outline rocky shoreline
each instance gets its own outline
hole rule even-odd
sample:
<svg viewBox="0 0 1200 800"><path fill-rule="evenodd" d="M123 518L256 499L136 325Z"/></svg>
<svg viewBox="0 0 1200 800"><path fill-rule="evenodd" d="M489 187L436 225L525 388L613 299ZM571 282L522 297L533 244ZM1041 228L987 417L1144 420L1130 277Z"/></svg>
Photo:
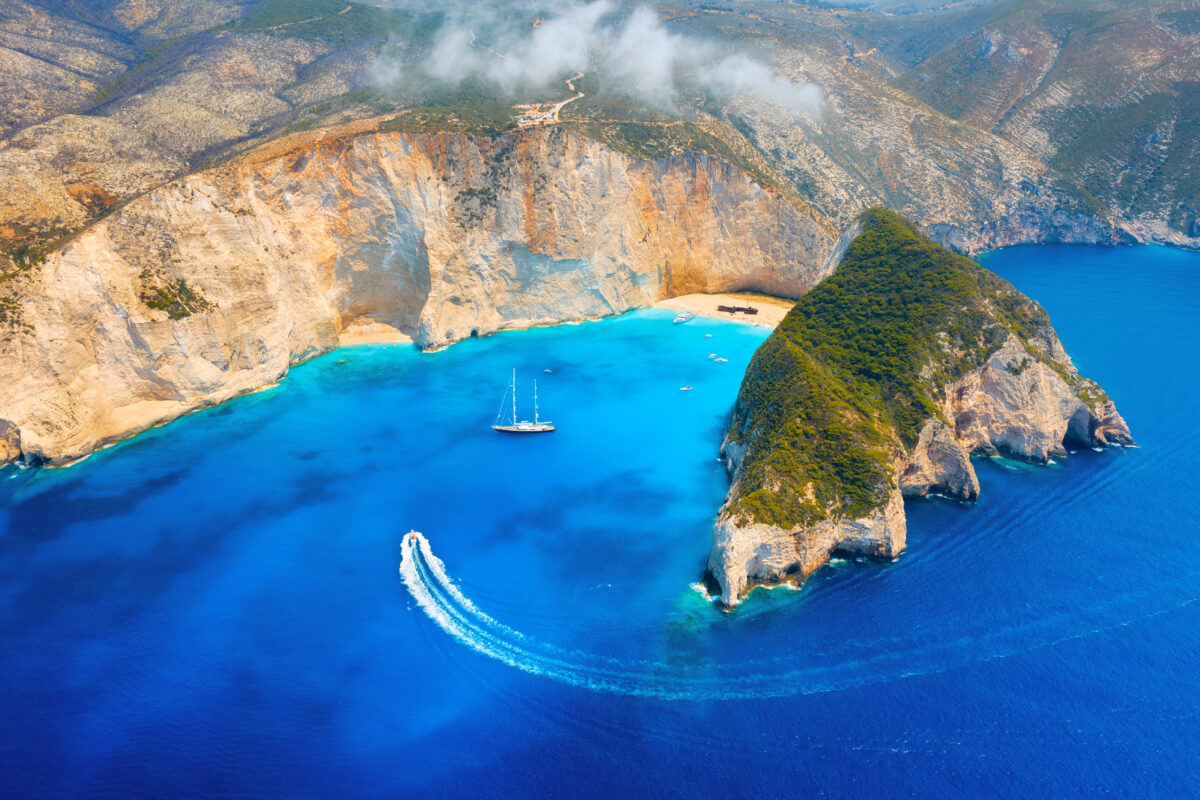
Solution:
<svg viewBox="0 0 1200 800"><path fill-rule="evenodd" d="M1090 447L1135 446L1129 428L1110 400L1102 405L1099 416L1087 407L1058 375L1039 363L1015 376L1010 369L1024 357L1025 350L1012 339L984 365L951 387L945 413L956 427L935 419L927 421L914 448L891 464L896 488L888 493L885 505L865 517L824 522L798 531L765 524L740 524L725 516L716 523L708 566L709 581L719 588L719 602L728 609L737 605L753 587L788 583L798 586L837 554L889 560L900 556L906 545L904 498L938 495L968 503L978 499L981 489L972 460L977 457L1013 457L1039 464L1067 456L1067 443ZM726 440L721 453L735 481L740 465L739 449Z"/></svg>
<svg viewBox="0 0 1200 800"><path fill-rule="evenodd" d="M811 445L797 445L797 430L787 416L820 414L801 400L788 407L789 395L806 392L804 372L778 360L752 362L721 450L733 484L715 525L707 569L709 582L720 588L719 604L734 608L754 586L799 585L836 554L892 559L902 554L907 540L903 498L937 494L970 502L981 492L972 457L1006 455L1040 463L1067 456L1067 444L1094 447L1134 445L1131 432L1111 401L1094 382L1078 375L1043 312L1005 283L981 293L976 302L991 319L984 324L1004 334L977 366L940 386L936 377L971 344L937 330L932 337L934 355L922 361L917 382L939 401L908 443L901 427L879 422L896 413L883 407L857 412L854 400L835 410L810 436L827 438L861 412L870 435L854 440L843 435L838 447L859 447L864 463L877 456L887 463L856 482L823 484L824 466L814 466L797 476L781 470L803 462ZM869 227L876 241L892 235L902 271L905 259L928 259L916 233L892 215L879 213ZM991 273L957 264L943 251L944 262L923 268L949 270L951 281L981 280ZM817 314L806 297L772 337L787 337L807 315ZM872 276L881 268L853 249L846 258ZM846 498L865 487L872 500L855 506ZM949 330L959 325L952 315L937 320ZM902 398L901 411L919 402L921 397ZM1015 310L1004 316L992 307L1006 304ZM846 390L835 382L825 393L835 394ZM781 420L776 406L787 407Z"/></svg>

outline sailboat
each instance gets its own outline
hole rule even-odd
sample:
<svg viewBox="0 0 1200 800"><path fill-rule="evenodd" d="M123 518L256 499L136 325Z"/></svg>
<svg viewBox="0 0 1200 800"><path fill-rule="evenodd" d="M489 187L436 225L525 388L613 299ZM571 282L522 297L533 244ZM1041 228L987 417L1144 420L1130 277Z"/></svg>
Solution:
<svg viewBox="0 0 1200 800"><path fill-rule="evenodd" d="M515 394L515 368L512 374L512 379L497 415L496 422L492 427L496 431L508 433L534 433L551 432L555 430L554 424L540 421L538 415L537 390L536 379L534 383L533 395L534 409L534 418L532 422L525 420L518 421ZM507 404L503 401L508 399L509 394L512 398L511 415L507 420L502 419Z"/></svg>

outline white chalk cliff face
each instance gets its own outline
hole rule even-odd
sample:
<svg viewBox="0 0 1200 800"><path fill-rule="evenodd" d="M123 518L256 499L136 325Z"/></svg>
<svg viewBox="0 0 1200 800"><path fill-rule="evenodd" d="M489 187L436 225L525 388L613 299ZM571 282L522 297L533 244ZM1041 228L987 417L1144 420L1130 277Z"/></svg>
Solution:
<svg viewBox="0 0 1200 800"><path fill-rule="evenodd" d="M636 159L559 130L544 129L491 139L450 134L350 133L317 141L278 143L237 162L172 182L127 204L6 285L22 322L0 339L0 463L13 458L63 464L138 431L279 380L293 363L335 348L346 329L396 330L429 349L500 329L607 316L680 293L749 289L797 297L826 275L835 237L804 208L798 208L718 159L690 154L652 161ZM162 298L183 298L172 307Z"/></svg>
<svg viewBox="0 0 1200 800"><path fill-rule="evenodd" d="M739 522L723 509L715 528L707 569L720 588L720 602L727 607L736 606L755 585L801 584L836 553L888 559L898 557L905 547L906 526L903 497L922 497L932 492L967 501L978 499L980 487L970 456L1006 455L1043 463L1054 456L1065 456L1068 443L1083 446L1134 445L1128 426L1095 383L1078 375L1056 336L1050 333L1045 341L1031 341L1028 348L1012 335L983 364L946 388L942 412L948 422L930 418L922 428L915 446L907 451L899 447L893 464L894 485L881 505L864 518L824 520L813 525L788 529L766 524ZM733 479L729 497L736 496L745 448L728 436L722 448ZM1057 366L1059 371L1037 359L1038 355Z"/></svg>
<svg viewBox="0 0 1200 800"><path fill-rule="evenodd" d="M1043 463L1053 456L1066 456L1066 444L1073 441L1081 445L1133 444L1128 427L1108 398L1095 400L1090 407L1054 369L1037 359L1014 337L1010 336L983 366L969 373L947 389L944 410L947 419L952 420L960 445L971 452L988 455L1006 453ZM1053 343L1057 365L1076 381L1080 381L1055 336ZM1091 383L1092 392L1098 392L1098 387Z"/></svg>
<svg viewBox="0 0 1200 800"><path fill-rule="evenodd" d="M823 520L811 526L790 530L763 523L741 523L722 513L714 528L713 543L708 562L708 571L719 586L721 604L728 608L736 606L754 586L773 586L787 582L800 585L815 571L826 564L835 552L879 558L895 558L904 550L906 539L906 523L902 494L897 490L889 493L887 501L868 516L857 519Z"/></svg>

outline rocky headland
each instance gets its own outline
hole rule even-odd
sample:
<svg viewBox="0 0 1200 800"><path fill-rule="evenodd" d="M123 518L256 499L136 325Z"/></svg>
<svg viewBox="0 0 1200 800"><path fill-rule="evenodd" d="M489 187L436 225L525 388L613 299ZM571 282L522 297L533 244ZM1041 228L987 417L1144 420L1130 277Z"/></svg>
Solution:
<svg viewBox="0 0 1200 800"><path fill-rule="evenodd" d="M754 586L803 582L835 553L894 559L906 547L904 497L936 493L970 501L981 491L970 457L1001 454L1041 462L1067 455L1066 446L1133 445L1129 429L1099 385L1077 373L1042 308L1003 280L964 257L940 247L905 218L874 208L860 219L857 235L832 274L800 300L755 356L744 379L721 450L733 481L715 526L708 570L726 607L736 606Z"/></svg>

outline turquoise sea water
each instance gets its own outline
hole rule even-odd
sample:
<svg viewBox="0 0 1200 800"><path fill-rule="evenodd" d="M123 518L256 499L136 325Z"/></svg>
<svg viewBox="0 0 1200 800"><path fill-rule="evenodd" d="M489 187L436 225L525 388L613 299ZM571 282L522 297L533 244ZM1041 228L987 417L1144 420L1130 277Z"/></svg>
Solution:
<svg viewBox="0 0 1200 800"><path fill-rule="evenodd" d="M1113 395L1142 448L1081 453L1045 468L1004 461L978 463L984 495L972 507L939 500L909 503L909 549L895 564L843 563L823 570L801 591L757 592L732 616L715 611L693 587L707 556L711 519L728 485L715 451L743 370L764 331L700 318L676 327L669 312L641 311L616 320L498 335L424 355L402 346L352 347L297 367L279 387L182 419L63 469L0 472L0 794L7 797L740 796L767 794L861 796L1191 794L1200 762L1200 698L1195 655L1200 644L1200 530L1188 505L1199 476L1194 463L1200 256L1161 248L1028 247L989 254L984 263L1046 305L1076 363ZM511 368L517 367L525 406L532 377L558 433L506 438L489 430ZM397 572L405 531L426 535L406 582Z"/></svg>

